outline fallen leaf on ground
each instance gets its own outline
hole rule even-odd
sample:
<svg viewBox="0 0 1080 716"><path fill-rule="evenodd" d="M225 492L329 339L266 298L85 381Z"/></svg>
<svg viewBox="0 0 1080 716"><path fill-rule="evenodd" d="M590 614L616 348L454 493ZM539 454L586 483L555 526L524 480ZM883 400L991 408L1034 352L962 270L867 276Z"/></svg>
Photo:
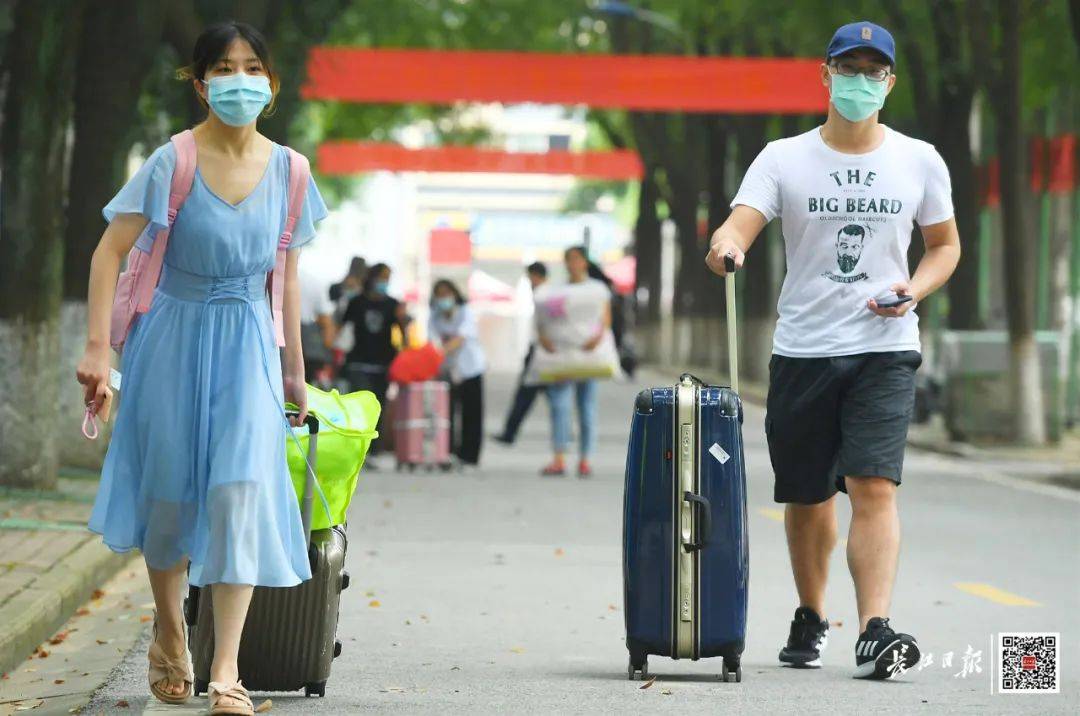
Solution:
<svg viewBox="0 0 1080 716"><path fill-rule="evenodd" d="M63 679L55 679L53 683L58 685L61 684L65 683L65 680Z"/></svg>
<svg viewBox="0 0 1080 716"><path fill-rule="evenodd" d="M563 548L556 548L554 551L555 556L558 557L564 556L565 553Z"/></svg>
<svg viewBox="0 0 1080 716"><path fill-rule="evenodd" d="M49 656L50 652L46 650L39 647L35 655L39 658L46 658Z"/></svg>
<svg viewBox="0 0 1080 716"><path fill-rule="evenodd" d="M38 708L44 703L44 699L36 699L35 701L21 702L17 707L16 705L15 711L26 711Z"/></svg>
<svg viewBox="0 0 1080 716"><path fill-rule="evenodd" d="M374 599L369 602L369 607L377 608L381 606L381 604L379 600L374 600Z"/></svg>
<svg viewBox="0 0 1080 716"><path fill-rule="evenodd" d="M265 699L255 710L256 713L262 713L270 711L272 707L272 701L269 699Z"/></svg>
<svg viewBox="0 0 1080 716"><path fill-rule="evenodd" d="M618 610L617 606L613 604L609 604L608 606L608 610L611 611L616 611Z"/></svg>
<svg viewBox="0 0 1080 716"><path fill-rule="evenodd" d="M657 677L653 676L653 677L649 679L646 683L639 687L642 690L650 688L656 680Z"/></svg>
<svg viewBox="0 0 1080 716"><path fill-rule="evenodd" d="M96 640L98 645L105 645L109 644L113 640L106 640L98 639Z"/></svg>
<svg viewBox="0 0 1080 716"><path fill-rule="evenodd" d="M91 600L99 600L105 596L105 592L100 589L95 589L91 596Z"/></svg>
<svg viewBox="0 0 1080 716"><path fill-rule="evenodd" d="M148 615L144 615L140 617L140 622L145 623L151 622L153 619L153 617Z"/></svg>
<svg viewBox="0 0 1080 716"><path fill-rule="evenodd" d="M517 654L521 654L525 652L525 649L521 647L515 647L510 649L511 652Z"/></svg>
<svg viewBox="0 0 1080 716"><path fill-rule="evenodd" d="M67 712L70 714L81 714L82 712L82 707L80 706L75 706L77 707L73 707Z"/></svg>
<svg viewBox="0 0 1080 716"><path fill-rule="evenodd" d="M115 705L115 707L120 708L128 708L130 705L128 701L126 700L119 700Z"/></svg>
<svg viewBox="0 0 1080 716"><path fill-rule="evenodd" d="M391 686L380 689L380 692L385 693L405 693L405 689L402 687Z"/></svg>
<svg viewBox="0 0 1080 716"><path fill-rule="evenodd" d="M368 597L373 597L375 596L375 592L373 590L369 590L364 594Z"/></svg>
<svg viewBox="0 0 1080 716"><path fill-rule="evenodd" d="M666 689L659 692L663 695L671 695L672 693L672 691L668 689Z"/></svg>
<svg viewBox="0 0 1080 716"><path fill-rule="evenodd" d="M830 622L830 625L834 627L839 628L843 626L843 621L841 620L838 620Z"/></svg>
<svg viewBox="0 0 1080 716"><path fill-rule="evenodd" d="M383 504L384 508L388 508L392 507L392 501L390 500L384 500Z"/></svg>
<svg viewBox="0 0 1080 716"><path fill-rule="evenodd" d="M78 609L75 613L78 616L85 616L90 614L90 610L84 607Z"/></svg>
<svg viewBox="0 0 1080 716"><path fill-rule="evenodd" d="M48 642L52 645L57 645L63 642L67 637L69 633L68 631L64 631L57 634Z"/></svg>
<svg viewBox="0 0 1080 716"><path fill-rule="evenodd" d="M411 621L407 619L404 623L406 626L410 626L411 625Z"/></svg>
<svg viewBox="0 0 1080 716"><path fill-rule="evenodd" d="M32 673L37 671L37 669L35 668L28 668L24 669L25 674L26 673Z"/></svg>
<svg viewBox="0 0 1080 716"><path fill-rule="evenodd" d="M460 667L458 666L454 666L449 670L454 671L460 671Z"/></svg>

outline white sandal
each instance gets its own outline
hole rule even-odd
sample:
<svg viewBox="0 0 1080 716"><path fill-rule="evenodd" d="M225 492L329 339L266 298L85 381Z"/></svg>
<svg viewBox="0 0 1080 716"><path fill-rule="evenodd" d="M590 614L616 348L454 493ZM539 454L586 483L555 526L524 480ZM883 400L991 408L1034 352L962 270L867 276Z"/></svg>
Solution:
<svg viewBox="0 0 1080 716"><path fill-rule="evenodd" d="M247 690L243 687L241 681L230 685L219 682L210 682L208 686L208 698L211 716L225 715L236 716L253 716L255 712L253 703ZM231 699L231 703L223 704L218 702L222 699Z"/></svg>

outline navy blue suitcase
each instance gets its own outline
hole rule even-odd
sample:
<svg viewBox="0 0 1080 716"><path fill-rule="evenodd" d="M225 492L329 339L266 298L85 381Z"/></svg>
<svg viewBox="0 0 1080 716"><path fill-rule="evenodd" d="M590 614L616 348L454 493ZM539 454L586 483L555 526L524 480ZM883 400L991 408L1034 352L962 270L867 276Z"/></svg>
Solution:
<svg viewBox="0 0 1080 716"><path fill-rule="evenodd" d="M637 396L631 429L625 478L623 555L626 644L629 651L628 678L646 677L649 654L681 659L723 657L721 678L741 681L740 662L745 643L749 565L741 401L735 389L707 386L686 373L676 386L648 389ZM729 301L729 344L734 345L734 313ZM737 386L737 366L732 364L732 384Z"/></svg>

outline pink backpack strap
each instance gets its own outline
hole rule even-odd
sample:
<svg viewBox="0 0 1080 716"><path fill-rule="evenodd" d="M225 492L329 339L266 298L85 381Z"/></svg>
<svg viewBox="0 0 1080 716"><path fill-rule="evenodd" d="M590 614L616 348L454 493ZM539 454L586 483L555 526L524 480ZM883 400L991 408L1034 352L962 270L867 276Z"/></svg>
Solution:
<svg viewBox="0 0 1080 716"><path fill-rule="evenodd" d="M192 130L185 130L172 136L171 140L176 154L176 164L172 175L168 206L168 226L160 230L155 238L148 263L140 276L140 282L136 289L137 297L137 313L145 313L149 310L155 289L158 283L172 225L180 208L190 192L193 182L197 159L197 150Z"/></svg>
<svg viewBox="0 0 1080 716"><path fill-rule="evenodd" d="M289 155L289 178L287 199L288 205L288 212L284 230L279 238L275 266L268 279L275 338L278 346L283 347L285 343L283 316L283 300L285 277L285 270L287 250L291 242L294 229L303 209L310 175L310 166L307 158L289 147L285 147Z"/></svg>

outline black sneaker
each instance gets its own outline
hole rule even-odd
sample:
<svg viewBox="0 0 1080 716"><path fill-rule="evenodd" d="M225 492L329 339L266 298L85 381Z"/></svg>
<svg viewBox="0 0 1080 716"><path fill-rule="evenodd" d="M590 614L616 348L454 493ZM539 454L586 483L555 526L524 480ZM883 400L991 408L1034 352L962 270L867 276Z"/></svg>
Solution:
<svg viewBox="0 0 1080 716"><path fill-rule="evenodd" d="M856 668L852 677L863 679L886 679L910 669L918 664L921 656L919 647L914 637L908 634L896 633L888 624L888 618L874 617L869 620L866 629L856 642Z"/></svg>
<svg viewBox="0 0 1080 716"><path fill-rule="evenodd" d="M779 654L780 662L795 668L821 668L821 654L826 647L829 627L828 621L822 618L810 607L798 607L795 612L786 646L782 648Z"/></svg>

